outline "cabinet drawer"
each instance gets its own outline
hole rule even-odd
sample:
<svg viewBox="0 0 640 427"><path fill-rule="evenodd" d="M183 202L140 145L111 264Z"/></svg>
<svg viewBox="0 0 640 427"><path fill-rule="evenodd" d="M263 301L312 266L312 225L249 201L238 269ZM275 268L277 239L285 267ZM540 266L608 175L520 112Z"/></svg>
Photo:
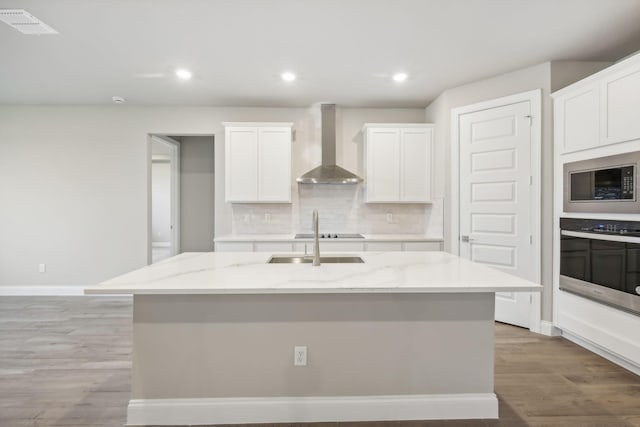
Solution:
<svg viewBox="0 0 640 427"><path fill-rule="evenodd" d="M442 242L404 242L404 251L442 251Z"/></svg>
<svg viewBox="0 0 640 427"><path fill-rule="evenodd" d="M216 251L221 252L253 252L253 242L217 242L215 246L216 246Z"/></svg>
<svg viewBox="0 0 640 427"><path fill-rule="evenodd" d="M291 252L293 248L293 244L288 242L255 242L255 247L254 252Z"/></svg>
<svg viewBox="0 0 640 427"><path fill-rule="evenodd" d="M327 242L321 241L320 246L321 254L323 251L328 252L352 252L350 251L360 252L364 250L364 242ZM311 252L313 251L313 243L308 247Z"/></svg>
<svg viewBox="0 0 640 427"><path fill-rule="evenodd" d="M366 246L367 246L367 251L402 251L403 247L402 242L368 242Z"/></svg>

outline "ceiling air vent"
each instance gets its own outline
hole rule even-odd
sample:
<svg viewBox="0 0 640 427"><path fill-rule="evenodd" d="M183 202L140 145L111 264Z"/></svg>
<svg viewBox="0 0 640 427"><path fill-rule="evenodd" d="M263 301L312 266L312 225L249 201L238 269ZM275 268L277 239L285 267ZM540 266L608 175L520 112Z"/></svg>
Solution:
<svg viewBox="0 0 640 427"><path fill-rule="evenodd" d="M58 32L34 16L22 9L0 9L0 21L2 21L24 34L33 35L58 34Z"/></svg>

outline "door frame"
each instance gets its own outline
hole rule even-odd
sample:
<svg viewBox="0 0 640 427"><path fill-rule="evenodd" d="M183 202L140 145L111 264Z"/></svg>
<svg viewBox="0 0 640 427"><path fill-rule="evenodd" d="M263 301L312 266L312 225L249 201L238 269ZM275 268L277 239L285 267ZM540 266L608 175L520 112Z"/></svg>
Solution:
<svg viewBox="0 0 640 427"><path fill-rule="evenodd" d="M149 266L152 262L152 192L152 171L153 141L158 142L168 146L171 150L170 165L170 184L171 188L170 193L170 210L171 234L170 255L174 256L180 253L180 147L180 143L172 138L163 135L155 134L149 134L147 141L147 215L147 263Z"/></svg>
<svg viewBox="0 0 640 427"><path fill-rule="evenodd" d="M450 162L451 202L450 247L453 254L460 255L460 230L460 199L459 181L460 164L460 135L459 122L462 115L522 102L529 101L531 106L531 174L532 178L530 211L531 219L531 233L533 240L534 266L535 276L533 280L540 285L541 279L541 158L542 137L541 132L542 105L542 88L455 108L451 110L451 151ZM530 331L541 333L541 293L536 292L531 294Z"/></svg>

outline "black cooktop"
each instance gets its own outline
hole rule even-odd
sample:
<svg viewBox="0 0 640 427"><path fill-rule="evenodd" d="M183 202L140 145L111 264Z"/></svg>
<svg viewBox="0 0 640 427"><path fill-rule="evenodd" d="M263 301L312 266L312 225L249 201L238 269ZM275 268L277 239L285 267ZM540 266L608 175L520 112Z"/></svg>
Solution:
<svg viewBox="0 0 640 427"><path fill-rule="evenodd" d="M360 234L352 233L319 233L319 238L322 239L362 239L365 237ZM299 233L295 235L295 239L313 239L315 234L311 233Z"/></svg>

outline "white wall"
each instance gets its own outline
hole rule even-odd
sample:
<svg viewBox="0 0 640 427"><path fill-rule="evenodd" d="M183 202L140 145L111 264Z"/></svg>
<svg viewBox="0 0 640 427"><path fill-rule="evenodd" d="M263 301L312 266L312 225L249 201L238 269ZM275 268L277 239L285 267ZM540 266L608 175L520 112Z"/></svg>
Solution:
<svg viewBox="0 0 640 427"><path fill-rule="evenodd" d="M180 153L180 252L200 252L213 250L214 228L214 222L215 192L214 140L213 136L188 136L181 138Z"/></svg>
<svg viewBox="0 0 640 427"><path fill-rule="evenodd" d="M293 177L320 164L319 122L316 118L316 108L146 107L121 106L0 106L0 286L41 285L89 285L146 265L148 223L147 200L150 174L147 169L149 134L190 135L215 135L215 236L231 233L232 207L224 202L224 134L221 121L291 121L296 129ZM338 109L338 120L338 163L362 175L356 131L364 121L424 122L424 109ZM47 263L47 273L38 273L38 263Z"/></svg>
<svg viewBox="0 0 640 427"><path fill-rule="evenodd" d="M607 66L607 62L585 62L561 61L548 62L450 89L445 91L425 109L425 121L436 124L435 139L436 177L434 181L436 198L440 195L445 196L443 209L445 245L445 250L451 250L451 241L450 219L452 215L450 198L451 186L449 174L451 162L451 109L536 89L542 89L542 145L541 150L542 172L542 196L541 205L542 239L541 252L542 270L541 275L544 288L542 302L542 319L550 321L552 313L552 257L553 205L553 173L552 106L550 92L583 78Z"/></svg>
<svg viewBox="0 0 640 427"><path fill-rule="evenodd" d="M152 243L164 243L169 244L171 240L171 223L170 219L171 215L171 164L167 161L154 161L152 164Z"/></svg>

